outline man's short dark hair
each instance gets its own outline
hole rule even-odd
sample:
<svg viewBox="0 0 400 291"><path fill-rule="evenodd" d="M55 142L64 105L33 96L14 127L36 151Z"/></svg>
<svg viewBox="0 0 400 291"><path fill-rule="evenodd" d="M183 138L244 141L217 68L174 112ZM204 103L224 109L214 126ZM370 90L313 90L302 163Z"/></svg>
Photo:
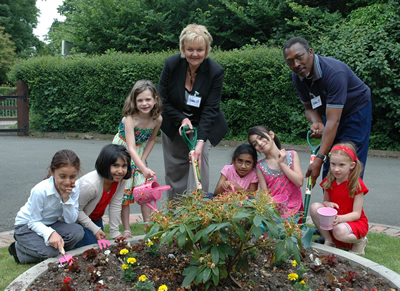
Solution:
<svg viewBox="0 0 400 291"><path fill-rule="evenodd" d="M103 147L96 161L95 166L97 172L101 177L112 180L113 179L110 171L110 167L116 162L119 157L127 163L127 172L123 179L129 179L132 174L131 162L131 158L125 147L121 145L113 144L108 144Z"/></svg>
<svg viewBox="0 0 400 291"><path fill-rule="evenodd" d="M295 44L298 43L302 44L304 48L308 51L310 47L308 43L304 38L300 37L293 37L287 41L283 47L283 54L285 54L285 50L289 48Z"/></svg>

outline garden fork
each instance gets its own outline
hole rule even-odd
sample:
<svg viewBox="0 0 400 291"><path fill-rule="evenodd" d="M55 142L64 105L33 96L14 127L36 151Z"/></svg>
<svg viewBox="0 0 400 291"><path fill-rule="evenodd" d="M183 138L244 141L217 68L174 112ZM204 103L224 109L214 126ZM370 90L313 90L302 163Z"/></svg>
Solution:
<svg viewBox="0 0 400 291"><path fill-rule="evenodd" d="M100 249L106 248L106 247L110 246L110 244L109 240L104 239L100 239L99 241L98 239L98 244Z"/></svg>
<svg viewBox="0 0 400 291"><path fill-rule="evenodd" d="M65 252L64 248L62 248L62 252L61 252L63 256L64 257L60 258L59 259L60 264L62 264L68 262L72 260L72 255L70 254L65 254Z"/></svg>

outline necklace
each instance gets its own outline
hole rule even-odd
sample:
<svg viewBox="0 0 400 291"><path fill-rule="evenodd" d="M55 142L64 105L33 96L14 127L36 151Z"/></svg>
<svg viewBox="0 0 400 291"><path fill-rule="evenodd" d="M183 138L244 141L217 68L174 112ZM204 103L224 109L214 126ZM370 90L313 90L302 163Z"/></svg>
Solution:
<svg viewBox="0 0 400 291"><path fill-rule="evenodd" d="M196 75L196 72L194 72L194 73L192 76L192 73L189 65L188 64L188 69L190 77L190 84L193 85L193 76L194 75Z"/></svg>

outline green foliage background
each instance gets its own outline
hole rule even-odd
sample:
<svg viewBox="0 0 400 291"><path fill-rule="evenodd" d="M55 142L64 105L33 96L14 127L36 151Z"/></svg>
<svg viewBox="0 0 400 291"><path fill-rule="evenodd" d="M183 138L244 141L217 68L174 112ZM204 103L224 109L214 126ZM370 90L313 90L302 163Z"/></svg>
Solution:
<svg viewBox="0 0 400 291"><path fill-rule="evenodd" d="M372 133L370 143L375 149L399 149L400 139L400 4L394 1L387 4L375 4L352 11L346 21L333 27L332 31L318 40L315 44L315 50L323 55L334 57L348 64L359 77L372 89L373 115Z"/></svg>
<svg viewBox="0 0 400 291"><path fill-rule="evenodd" d="M400 5L398 1L384 0L329 1L285 0L239 0L235 2L224 0L174 1L136 0L94 0L89 2L82 0L66 0L60 10L66 17L65 23L55 22L49 35L51 42L47 47L48 52L55 50L56 42L66 39L75 44L73 56L65 59L58 57L39 57L17 62L8 76L13 83L20 78L30 85L32 123L35 129L46 131L94 131L102 133L114 133L121 116L121 110L125 97L136 80L145 78L157 83L165 57L177 52L168 48L178 48L178 39L181 29L189 23L195 22L206 25L214 38L212 57L226 69L221 106L231 129L225 138L245 140L248 128L257 124L264 124L274 130L284 142L303 142L309 125L290 78L290 72L283 60L281 49L284 42L292 36L303 36L308 40L316 53L341 60L350 66L355 72L372 90L373 108L373 121L370 148L400 150ZM0 4L0 23L1 18L2 8Z"/></svg>

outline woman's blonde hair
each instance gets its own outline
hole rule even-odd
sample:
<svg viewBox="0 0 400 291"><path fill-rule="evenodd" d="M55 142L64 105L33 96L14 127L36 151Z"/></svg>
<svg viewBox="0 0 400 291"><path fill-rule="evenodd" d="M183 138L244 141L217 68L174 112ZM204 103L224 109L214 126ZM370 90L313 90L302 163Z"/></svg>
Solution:
<svg viewBox="0 0 400 291"><path fill-rule="evenodd" d="M193 24L188 24L182 31L180 35L180 45L181 57L185 59L185 52L184 54L185 45L189 42L194 41L202 43L204 43L206 47L205 56L205 58L208 58L211 50L211 44L213 40L212 36L210 34L205 26L201 25Z"/></svg>
<svg viewBox="0 0 400 291"><path fill-rule="evenodd" d="M357 190L361 189L361 186L359 182L359 178L363 170L363 166L361 162L357 159L355 159L355 167L351 170L349 175L348 182L349 197L354 198L355 194ZM321 185L325 189L332 189L332 184L336 179L329 168L326 181ZM331 151L329 155L338 155L342 156L350 163L354 162L349 155L345 151L341 150L335 150ZM339 143L338 146L344 146L348 148L356 154L355 146L350 143Z"/></svg>
<svg viewBox="0 0 400 291"><path fill-rule="evenodd" d="M134 85L130 93L127 97L124 104L122 112L123 116L130 116L139 111L136 105L136 99L138 95L146 90L149 90L156 102L154 106L150 112L150 116L155 120L161 115L162 109L162 103L156 88L152 82L147 80L138 80Z"/></svg>

